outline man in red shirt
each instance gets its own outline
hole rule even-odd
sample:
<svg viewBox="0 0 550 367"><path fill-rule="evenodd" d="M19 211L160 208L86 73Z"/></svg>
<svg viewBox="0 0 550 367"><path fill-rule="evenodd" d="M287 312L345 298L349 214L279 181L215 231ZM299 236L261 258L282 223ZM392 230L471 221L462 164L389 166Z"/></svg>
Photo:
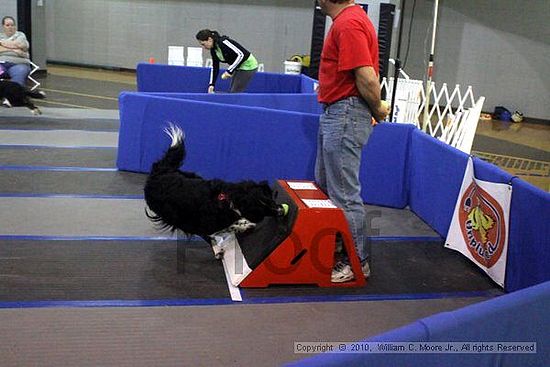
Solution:
<svg viewBox="0 0 550 367"><path fill-rule="evenodd" d="M324 105L324 112L320 118L317 155L315 171L317 182L336 205L344 210L365 277L370 275L367 252L365 246L365 228L366 222L364 206L360 193L359 171L362 148L367 141L372 129L371 123L372 117L377 121L383 120L389 112L387 107L382 104L380 97L378 41L374 27L362 7L356 5L353 0L318 0L320 7L332 19L333 23L325 40L320 62L318 100ZM338 262L332 272L332 282L344 282L355 279L347 258Z"/></svg>

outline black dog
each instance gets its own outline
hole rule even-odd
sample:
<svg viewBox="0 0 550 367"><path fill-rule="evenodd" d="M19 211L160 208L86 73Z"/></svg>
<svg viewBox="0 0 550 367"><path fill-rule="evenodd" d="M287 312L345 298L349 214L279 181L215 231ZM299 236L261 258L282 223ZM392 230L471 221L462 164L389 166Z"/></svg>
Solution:
<svg viewBox="0 0 550 367"><path fill-rule="evenodd" d="M45 94L40 91L32 91L15 82L7 80L0 80L0 102L7 107L22 107L20 106L28 107L34 115L41 114L40 109L34 105L30 98L34 98L41 99L45 98Z"/></svg>
<svg viewBox="0 0 550 367"><path fill-rule="evenodd" d="M244 181L236 183L230 183L218 179L206 180L194 173L178 170L186 156L182 130L172 125L164 131L172 138L171 146L161 159L153 164L151 172L146 182L144 189L145 200L148 208L155 213L149 213L146 208L146 215L154 222L158 223L160 227L173 231L178 229L189 235L199 235L211 244L212 235L221 232L228 231L235 232L243 232L252 228L266 216L284 216L288 211L288 206L284 204L278 206L273 199L273 193L266 181L258 183L251 181Z"/></svg>

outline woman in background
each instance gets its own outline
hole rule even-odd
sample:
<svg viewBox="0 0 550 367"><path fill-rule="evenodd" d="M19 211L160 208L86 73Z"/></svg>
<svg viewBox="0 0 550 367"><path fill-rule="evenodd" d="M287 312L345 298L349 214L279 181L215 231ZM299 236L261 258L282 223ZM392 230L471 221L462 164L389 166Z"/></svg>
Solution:
<svg viewBox="0 0 550 367"><path fill-rule="evenodd" d="M231 82L230 93L237 93L244 92L258 67L258 63L255 56L238 43L225 35L220 35L217 31L213 31L208 29L203 29L197 33L196 38L201 46L210 51L213 63L208 89L208 93L214 93L216 80L219 73L219 65L221 61L230 65L220 78L225 79L232 78Z"/></svg>
<svg viewBox="0 0 550 367"><path fill-rule="evenodd" d="M23 32L17 31L14 18L10 16L6 16L2 18L2 30L0 33L0 74L8 74L12 81L16 82L25 87L27 78L30 72L29 48L29 44L25 35Z"/></svg>

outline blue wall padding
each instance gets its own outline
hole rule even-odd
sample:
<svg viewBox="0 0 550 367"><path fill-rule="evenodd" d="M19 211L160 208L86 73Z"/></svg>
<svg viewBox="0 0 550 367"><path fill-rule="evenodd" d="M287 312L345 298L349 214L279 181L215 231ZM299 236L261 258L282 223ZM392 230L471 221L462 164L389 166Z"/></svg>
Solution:
<svg viewBox="0 0 550 367"><path fill-rule="evenodd" d="M136 70L137 78L137 89L141 92L170 92L193 93L205 93L208 88L210 73L210 68L202 67L193 67L156 64L139 63ZM300 75L286 75L282 74L258 72L254 76L247 88L247 93L301 93L303 88L305 93L313 93L314 80ZM221 79L222 70L216 84L216 91L221 92L227 92L229 89L230 81Z"/></svg>
<svg viewBox="0 0 550 367"><path fill-rule="evenodd" d="M363 340L367 342L471 342L471 346L475 342L536 342L537 354L486 354L482 353L460 354L437 353L429 354L384 353L342 354L322 354L295 362L287 364L287 366L365 366L374 367L397 366L432 367L448 366L485 367L546 366L550 358L550 345L547 328L550 323L550 287L550 281L517 292L465 307L455 311L441 313L422 319L403 327Z"/></svg>
<svg viewBox="0 0 550 367"><path fill-rule="evenodd" d="M120 121L118 141L117 160L117 168L135 172L140 172L140 159L143 153L142 139L142 128L143 122L151 112L148 108L148 103L134 103L136 102L131 93L122 92L119 96L119 111Z"/></svg>
<svg viewBox="0 0 550 367"><path fill-rule="evenodd" d="M409 207L443 237L446 237L462 182L465 168L468 160L468 155L443 143L417 129L412 132L409 153Z"/></svg>
<svg viewBox="0 0 550 367"><path fill-rule="evenodd" d="M408 195L407 183L409 143L412 132L416 129L413 125L405 124L394 124L384 123L376 125L362 154L362 167L360 173L360 181L362 185L362 195L366 203L376 205L402 208L407 205Z"/></svg>
<svg viewBox="0 0 550 367"><path fill-rule="evenodd" d="M314 79L302 74L301 77L301 93L315 93L318 86L318 81Z"/></svg>
<svg viewBox="0 0 550 367"><path fill-rule="evenodd" d="M258 72L254 76L251 81L246 90L249 93L302 93L302 79L300 75L286 75L282 74ZM225 89L229 91L229 88Z"/></svg>
<svg viewBox="0 0 550 367"><path fill-rule="evenodd" d="M264 107L270 109L319 114L322 113L322 107L317 100L317 94L313 93L303 94L251 94L247 93L231 94L227 93L217 94L193 93L160 93L149 93L152 95L173 98L185 99L244 106L255 107Z"/></svg>
<svg viewBox="0 0 550 367"><path fill-rule="evenodd" d="M507 262L507 270L505 288L509 291L513 291L542 282L550 280L550 193L541 190L519 179L512 179L512 195L509 246Z"/></svg>
<svg viewBox="0 0 550 367"><path fill-rule="evenodd" d="M206 178L220 178L230 181L235 181L245 179L274 181L278 179L313 179L318 121L318 115L228 105L213 103L151 96L140 93L123 93L120 98L121 110L121 121L117 167L123 170L142 172L148 172L153 162L160 158L169 145L168 137L162 131L169 121L182 127L185 132L188 152L187 161L183 168L190 171L195 171Z"/></svg>
<svg viewBox="0 0 550 367"><path fill-rule="evenodd" d="M137 90L143 92L176 92L199 93L204 93L208 90L209 73L208 69L200 67L188 67L158 64L153 64L139 63L136 70L137 82ZM218 88L227 90L230 82L221 80Z"/></svg>
<svg viewBox="0 0 550 367"><path fill-rule="evenodd" d="M473 158L475 176L477 179L497 183L503 183L507 184L511 183L513 177L511 174L488 162L476 157Z"/></svg>
<svg viewBox="0 0 550 367"><path fill-rule="evenodd" d="M313 180L317 141L318 115L236 105L206 102L188 99L166 97L170 94L127 93L120 95L120 124L117 167L122 170L138 172L149 172L152 163L158 159L170 144L162 130L169 121L180 124L187 134L188 159L184 169L198 172L206 178L219 178L230 181L249 179L273 181L277 179L306 179ZM405 184L408 142L408 137L414 129L411 125L381 124L375 128L362 156L363 162L360 175L363 185L362 196L366 203L402 208L406 205L407 193ZM229 100L236 97L214 98L204 94L196 99ZM273 102L278 98L271 97L264 100ZM247 100L262 100L260 95L257 99L252 96ZM282 96L288 103L293 100Z"/></svg>
<svg viewBox="0 0 550 367"><path fill-rule="evenodd" d="M512 175L493 165L478 158L473 158L476 179L499 183L512 183L512 198L510 212L510 222L505 287L506 291L513 291L550 280L550 227L548 223L550 216L550 194L543 191L519 179L513 179ZM417 130L413 130L409 152L408 177L409 205L414 212L443 237L447 235L462 182L468 156L461 152Z"/></svg>

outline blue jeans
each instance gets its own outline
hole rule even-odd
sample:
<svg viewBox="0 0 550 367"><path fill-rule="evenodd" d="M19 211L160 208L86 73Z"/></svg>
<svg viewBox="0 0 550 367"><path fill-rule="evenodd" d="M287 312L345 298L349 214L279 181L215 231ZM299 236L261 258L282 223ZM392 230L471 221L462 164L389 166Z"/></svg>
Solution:
<svg viewBox="0 0 550 367"><path fill-rule="evenodd" d="M1 64L8 74L13 82L15 82L25 87L26 86L27 78L29 74L31 69L29 64L18 64L7 62Z"/></svg>
<svg viewBox="0 0 550 367"><path fill-rule="evenodd" d="M318 185L326 192L333 203L344 211L358 256L363 263L368 257L365 232L366 218L364 205L360 194L361 188L359 177L362 150L368 139L372 130L371 121L371 112L367 104L357 97L350 97L327 106L320 118L315 174Z"/></svg>

